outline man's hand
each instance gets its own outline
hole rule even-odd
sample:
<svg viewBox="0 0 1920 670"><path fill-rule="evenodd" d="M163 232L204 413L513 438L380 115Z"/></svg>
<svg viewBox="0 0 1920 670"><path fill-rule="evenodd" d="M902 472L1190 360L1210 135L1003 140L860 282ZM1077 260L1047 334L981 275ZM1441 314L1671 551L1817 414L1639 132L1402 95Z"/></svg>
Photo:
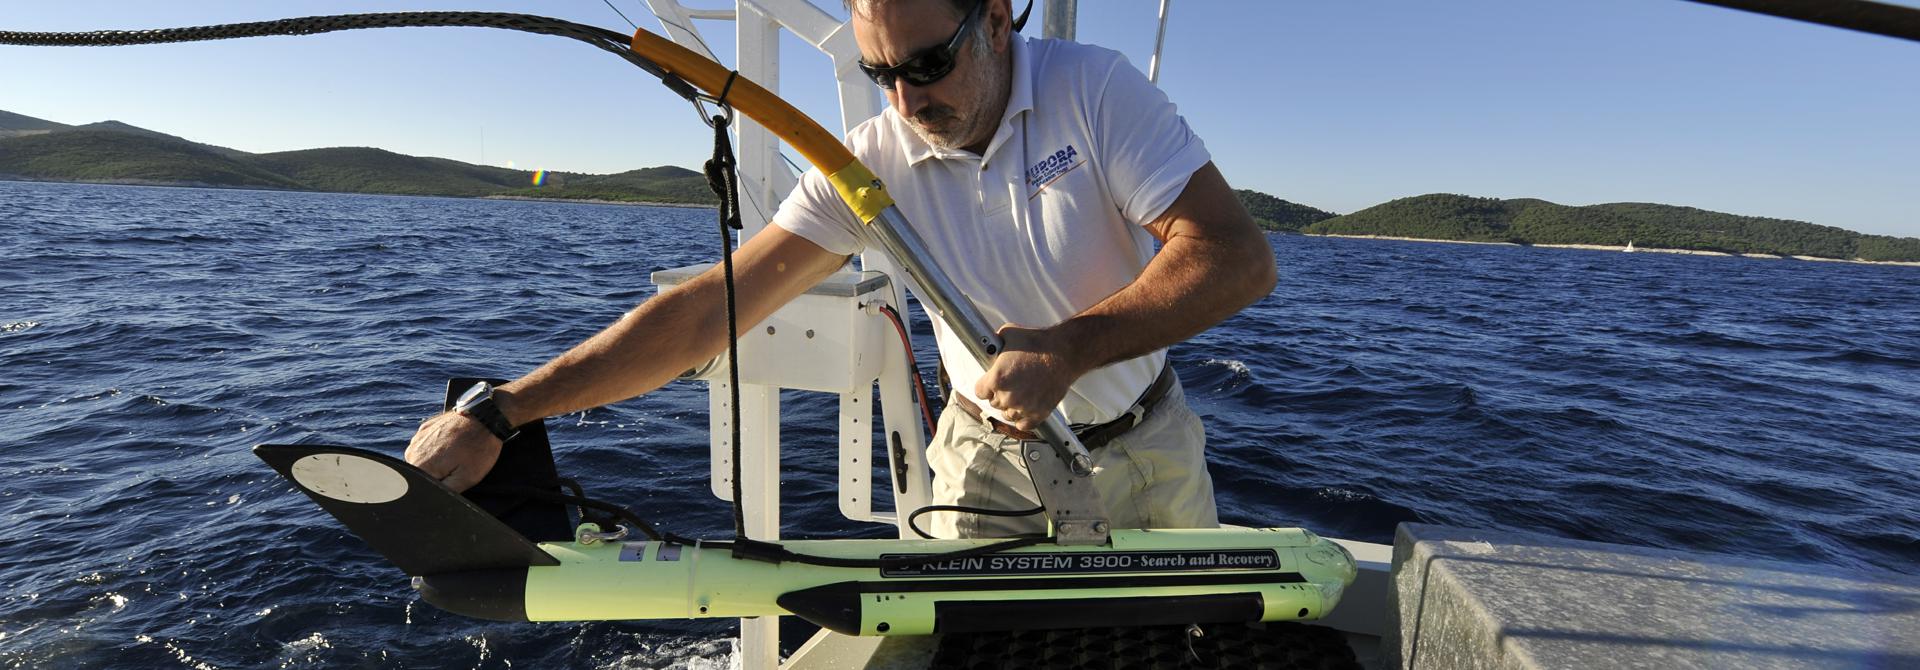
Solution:
<svg viewBox="0 0 1920 670"><path fill-rule="evenodd" d="M1008 324L998 330L1004 346L974 388L976 395L1001 412L1007 422L1020 430L1032 431L1043 425L1063 399L1074 381L1087 371L1070 356L1071 346L1062 335L1053 329L1034 329Z"/></svg>
<svg viewBox="0 0 1920 670"><path fill-rule="evenodd" d="M503 443L476 420L454 412L444 412L424 422L413 437L405 453L405 459L456 492L463 491L477 484L496 463Z"/></svg>

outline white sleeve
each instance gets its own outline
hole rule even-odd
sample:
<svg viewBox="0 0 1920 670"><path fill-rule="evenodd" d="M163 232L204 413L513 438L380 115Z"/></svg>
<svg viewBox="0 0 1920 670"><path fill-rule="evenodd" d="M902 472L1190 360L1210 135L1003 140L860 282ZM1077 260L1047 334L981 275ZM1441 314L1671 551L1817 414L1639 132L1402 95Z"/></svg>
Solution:
<svg viewBox="0 0 1920 670"><path fill-rule="evenodd" d="M1123 57L1115 57L1103 87L1090 93L1094 102L1090 114L1106 184L1125 218L1141 226L1153 222L1180 196L1193 173L1212 160L1202 140L1194 134L1169 98Z"/></svg>
<svg viewBox="0 0 1920 670"><path fill-rule="evenodd" d="M848 255L860 253L865 247L865 241L859 233L861 224L842 200L818 167L806 170L798 184L775 212L770 223L806 239L835 254Z"/></svg>

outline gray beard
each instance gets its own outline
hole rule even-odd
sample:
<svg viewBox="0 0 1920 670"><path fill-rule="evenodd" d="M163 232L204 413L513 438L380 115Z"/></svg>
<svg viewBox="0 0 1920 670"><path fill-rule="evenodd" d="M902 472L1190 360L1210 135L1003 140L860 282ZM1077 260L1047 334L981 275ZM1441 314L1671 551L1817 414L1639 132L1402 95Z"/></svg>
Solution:
<svg viewBox="0 0 1920 670"><path fill-rule="evenodd" d="M921 124L930 121L945 121L954 115L953 108L942 106L925 110L922 114L910 119L908 125L918 136L930 145L938 147L952 149L969 144L963 140L955 139L948 134L936 134ZM957 130L971 133L973 130L971 122Z"/></svg>
<svg viewBox="0 0 1920 670"><path fill-rule="evenodd" d="M933 146L948 149L960 149L983 139L979 135L990 133L1000 119L985 119L995 95L1003 93L1011 74L999 63L995 62L991 48L984 36L976 35L972 43L976 45L969 56L985 67L976 71L984 74L983 80L972 86L975 96L966 102L972 109L971 116L965 117L951 132L933 133L915 120L946 121L959 114L953 107L944 106L929 107L906 124L924 141Z"/></svg>

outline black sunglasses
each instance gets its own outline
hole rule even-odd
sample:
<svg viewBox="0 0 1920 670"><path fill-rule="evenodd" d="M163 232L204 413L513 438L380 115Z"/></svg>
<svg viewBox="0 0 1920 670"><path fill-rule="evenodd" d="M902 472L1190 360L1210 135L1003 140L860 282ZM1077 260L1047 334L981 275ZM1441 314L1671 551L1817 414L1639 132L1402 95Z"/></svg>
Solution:
<svg viewBox="0 0 1920 670"><path fill-rule="evenodd" d="M984 0L976 3L953 35L943 47L931 47L893 66L877 67L860 60L857 65L875 84L884 89L893 90L896 79L902 79L916 86L927 86L937 82L950 73L956 64L956 54L982 15L981 9L985 4Z"/></svg>

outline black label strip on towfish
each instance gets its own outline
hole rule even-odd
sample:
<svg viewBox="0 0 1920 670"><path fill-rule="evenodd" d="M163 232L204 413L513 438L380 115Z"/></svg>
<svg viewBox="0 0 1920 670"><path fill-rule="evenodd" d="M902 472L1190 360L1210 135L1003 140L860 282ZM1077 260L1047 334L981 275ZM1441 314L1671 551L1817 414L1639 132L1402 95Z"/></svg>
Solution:
<svg viewBox="0 0 1920 670"><path fill-rule="evenodd" d="M932 562L910 566L885 568L880 572L883 577L1005 576L1216 571L1227 570L1272 570L1281 568L1277 553L1271 549L1252 550L1191 550L1069 553L1027 553L990 555ZM914 558L926 554L885 554L880 557L885 560Z"/></svg>

